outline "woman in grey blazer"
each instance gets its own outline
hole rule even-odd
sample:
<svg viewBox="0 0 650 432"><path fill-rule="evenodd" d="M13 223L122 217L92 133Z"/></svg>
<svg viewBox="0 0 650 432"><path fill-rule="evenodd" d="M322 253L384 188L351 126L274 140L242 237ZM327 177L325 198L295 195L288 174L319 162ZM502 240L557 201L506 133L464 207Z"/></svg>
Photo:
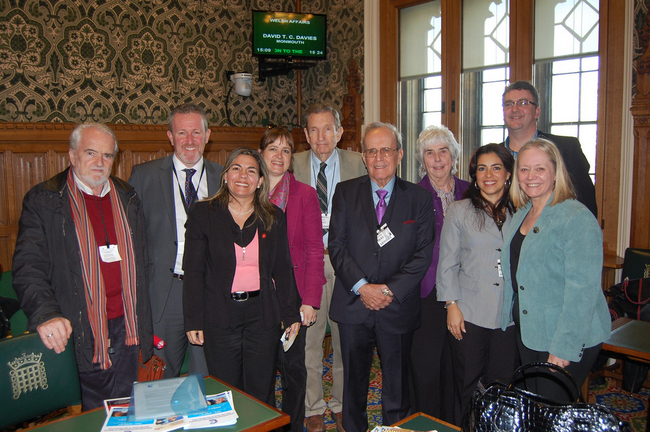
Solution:
<svg viewBox="0 0 650 432"><path fill-rule="evenodd" d="M448 330L453 338L449 338L453 362L454 394L454 423L459 424L479 380L488 383L497 380L507 381L514 369L516 345L514 327L501 332L501 310L504 292L504 283L499 261L504 232L508 228L514 208L509 198L510 179L513 172L514 159L505 146L490 144L478 148L471 157L469 171L472 183L465 195L466 199L452 203L448 210L442 230L440 252L436 283L438 300L446 302Z"/></svg>
<svg viewBox="0 0 650 432"><path fill-rule="evenodd" d="M515 320L519 354L522 362L546 361L567 369L580 386L584 382L604 341L610 337L610 317L601 286L601 277L603 257L602 232L597 221L586 207L575 200L576 196L561 155L555 145L549 141L538 138L525 144L519 151L511 196L517 210L505 240L501 257L508 294L504 298L502 313L502 329ZM525 383L528 390L553 399L566 401L575 398L566 382L558 382L559 374L538 370L533 377L527 376Z"/></svg>

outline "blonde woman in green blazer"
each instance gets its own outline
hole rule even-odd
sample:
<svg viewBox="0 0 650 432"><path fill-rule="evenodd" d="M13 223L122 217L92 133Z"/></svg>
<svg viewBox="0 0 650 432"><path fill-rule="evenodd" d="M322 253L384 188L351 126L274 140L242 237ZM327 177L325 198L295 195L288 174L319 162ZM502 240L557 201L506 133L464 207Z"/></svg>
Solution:
<svg viewBox="0 0 650 432"><path fill-rule="evenodd" d="M524 145L518 154L511 193L511 198L517 210L502 248L501 259L506 286L512 288L504 298L502 313L502 326L503 330L514 320L516 325L519 353L523 364L535 361L547 361L567 369L580 385L584 382L594 362L602 344L610 336L610 319L607 304L601 288L602 254L602 234L597 221L589 210L575 199L575 193L562 159L555 145L548 140L536 139ZM532 376L526 376L525 384L528 390L558 400L566 400L571 397L567 383L560 383L559 374L549 374L540 369Z"/></svg>

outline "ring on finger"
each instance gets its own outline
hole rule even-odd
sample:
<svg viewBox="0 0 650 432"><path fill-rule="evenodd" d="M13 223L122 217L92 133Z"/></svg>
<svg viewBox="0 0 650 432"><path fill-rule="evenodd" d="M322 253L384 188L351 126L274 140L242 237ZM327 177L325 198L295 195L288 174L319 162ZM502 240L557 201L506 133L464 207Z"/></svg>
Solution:
<svg viewBox="0 0 650 432"><path fill-rule="evenodd" d="M53 334L51 333L49 334L45 337L49 338L53 336Z"/></svg>

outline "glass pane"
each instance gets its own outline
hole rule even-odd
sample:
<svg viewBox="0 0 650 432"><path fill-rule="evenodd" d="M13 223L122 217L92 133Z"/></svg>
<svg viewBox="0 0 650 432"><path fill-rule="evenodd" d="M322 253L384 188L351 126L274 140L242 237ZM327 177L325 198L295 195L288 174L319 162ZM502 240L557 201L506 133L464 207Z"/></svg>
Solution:
<svg viewBox="0 0 650 432"><path fill-rule="evenodd" d="M441 94L442 92L440 88L436 89L430 89L424 91L424 112L433 111L441 111Z"/></svg>
<svg viewBox="0 0 650 432"><path fill-rule="evenodd" d="M502 106L502 96L505 86L503 81L499 82L489 83L484 83L483 87L482 108L482 125L487 126L498 125L502 126L504 124L504 120Z"/></svg>
<svg viewBox="0 0 650 432"><path fill-rule="evenodd" d="M549 133L556 135L569 136L578 137L578 125L555 125L551 127L551 132Z"/></svg>
<svg viewBox="0 0 650 432"><path fill-rule="evenodd" d="M593 72L582 73L580 108L580 121L591 121L595 122L597 120L598 102L598 71Z"/></svg>
<svg viewBox="0 0 650 432"><path fill-rule="evenodd" d="M441 123L441 113L439 112L433 112L429 113L425 113L423 116L423 129L429 126L434 125L440 125Z"/></svg>
<svg viewBox="0 0 650 432"><path fill-rule="evenodd" d="M469 159L475 148L481 145L494 142L500 143L504 141L504 125L502 103L502 95L509 79L509 67L499 67L480 71L464 72L461 76L461 93L462 98L461 111L461 124L459 141L463 147L460 162L462 178L467 178L467 168L469 164Z"/></svg>
<svg viewBox="0 0 650 432"><path fill-rule="evenodd" d="M426 75L441 72L441 32L442 28L441 11L441 0L435 0L416 6L400 9L400 75L402 79L406 78Z"/></svg>
<svg viewBox="0 0 650 432"><path fill-rule="evenodd" d="M484 145L492 143L502 143L505 139L505 127L500 129L483 129L481 136L481 145Z"/></svg>
<svg viewBox="0 0 650 432"><path fill-rule="evenodd" d="M424 79L424 87L427 88L437 88L441 87L442 83L442 79L441 75L435 75L437 76L428 77Z"/></svg>
<svg viewBox="0 0 650 432"><path fill-rule="evenodd" d="M580 71L580 59L571 59L567 60L561 60L553 62L553 74L558 74L576 72Z"/></svg>
<svg viewBox="0 0 650 432"><path fill-rule="evenodd" d="M590 165L590 173L595 173L596 167L596 156L597 134L597 124L584 124L579 127L579 138L581 143L582 149Z"/></svg>
<svg viewBox="0 0 650 432"><path fill-rule="evenodd" d="M593 0L566 0L562 1L535 1L535 59L540 60L563 56L582 54L598 51L598 38L599 10L598 2Z"/></svg>
<svg viewBox="0 0 650 432"><path fill-rule="evenodd" d="M569 74L565 75L557 75L553 77L552 90L552 102L551 123L575 122L579 120L580 85L579 78L579 74Z"/></svg>
<svg viewBox="0 0 650 432"><path fill-rule="evenodd" d="M508 68L496 68L492 69L487 69L483 71L483 82L496 81L506 81L508 78L507 74L509 70ZM503 88L502 91L503 93Z"/></svg>
<svg viewBox="0 0 650 432"><path fill-rule="evenodd" d="M508 64L509 60L509 8L510 0L463 0L463 66L464 70L480 68L487 66Z"/></svg>
<svg viewBox="0 0 650 432"><path fill-rule="evenodd" d="M586 71L593 70L597 71L599 67L599 58L598 56L594 56L592 57L587 57L582 59L582 67L583 71Z"/></svg>

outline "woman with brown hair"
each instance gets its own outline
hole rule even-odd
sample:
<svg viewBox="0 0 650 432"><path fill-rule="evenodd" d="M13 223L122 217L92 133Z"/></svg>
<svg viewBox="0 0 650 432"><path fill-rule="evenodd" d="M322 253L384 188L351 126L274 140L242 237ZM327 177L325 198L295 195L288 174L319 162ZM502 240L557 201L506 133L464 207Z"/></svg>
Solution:
<svg viewBox="0 0 650 432"><path fill-rule="evenodd" d="M189 214L187 225L184 260L184 288L183 303L185 327L190 343L203 345L209 373L269 404L274 404L274 383L279 341L285 326L285 337L289 340L299 329L299 298L294 279L286 232L286 220L282 211L270 203L268 198L269 182L265 164L257 151L241 147L230 154L221 176L221 187L215 196L197 203Z"/></svg>

